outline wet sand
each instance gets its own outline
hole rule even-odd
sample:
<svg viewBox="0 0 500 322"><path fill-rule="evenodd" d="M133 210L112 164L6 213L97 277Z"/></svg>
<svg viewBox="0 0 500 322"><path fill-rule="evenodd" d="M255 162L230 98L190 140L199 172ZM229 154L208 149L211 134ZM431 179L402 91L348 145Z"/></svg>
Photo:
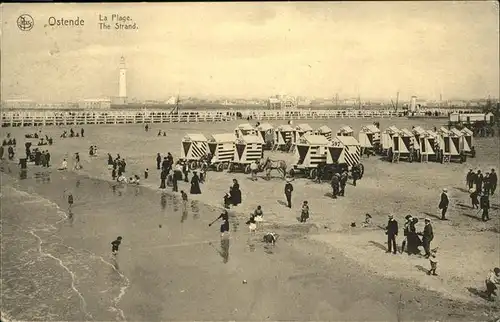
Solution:
<svg viewBox="0 0 500 322"><path fill-rule="evenodd" d="M25 179L20 179L18 167L4 162L2 175L2 311L17 320L53 321L110 320L150 321L169 320L364 320L484 320L485 316L477 306L444 299L437 294L397 280L381 278L365 270L333 249L304 239L309 225L277 230L281 237L276 246L270 247L260 242L261 234L250 237L243 219L232 214L230 238L221 240L217 225L207 226L219 214L219 210L193 200L185 207L175 198L144 187L120 186L108 182L31 166ZM73 215L69 217L64 194L65 190L71 191L75 197ZM115 260L111 254L111 243L119 235L125 237Z"/></svg>

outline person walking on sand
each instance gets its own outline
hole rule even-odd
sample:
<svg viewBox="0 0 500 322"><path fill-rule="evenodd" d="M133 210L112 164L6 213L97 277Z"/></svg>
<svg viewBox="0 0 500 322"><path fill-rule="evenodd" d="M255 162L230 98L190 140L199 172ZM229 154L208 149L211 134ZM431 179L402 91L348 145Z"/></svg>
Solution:
<svg viewBox="0 0 500 322"><path fill-rule="evenodd" d="M386 233L388 240L388 250L385 252L389 253L393 252L393 254L397 254L396 239L397 234L398 236L398 224L396 220L394 219L393 215L389 215L388 218L389 218L388 223L386 227Z"/></svg>
<svg viewBox="0 0 500 322"><path fill-rule="evenodd" d="M241 204L242 200L240 187L238 181L235 179L233 179L233 184L230 189L231 201L233 206L237 206L237 205Z"/></svg>
<svg viewBox="0 0 500 322"><path fill-rule="evenodd" d="M482 211L482 220L485 221L486 221L490 220L489 213L490 205L489 196L487 192L483 192L482 194L481 192L480 203L480 207Z"/></svg>
<svg viewBox="0 0 500 322"><path fill-rule="evenodd" d="M487 277L485 281L486 287L486 294L487 300L492 301L493 301L493 296L497 296L496 291L498 287L499 284L500 286L500 268L496 267L491 271L489 272Z"/></svg>
<svg viewBox="0 0 500 322"><path fill-rule="evenodd" d="M430 267L431 267L427 274L429 275L433 274L431 275L437 276L438 274L436 273L438 261L437 256L437 248L436 248L431 251L429 259L430 263Z"/></svg>
<svg viewBox="0 0 500 322"><path fill-rule="evenodd" d="M491 169L490 178L490 186L491 194L492 196L495 192L497 185L498 180L497 175L494 169Z"/></svg>
<svg viewBox="0 0 500 322"><path fill-rule="evenodd" d="M401 246L401 254L404 253L405 249L406 246L409 241L410 230L410 226L413 219L414 218L410 215L408 215L405 217L406 221L404 224L404 231L403 229L404 235L404 239Z"/></svg>
<svg viewBox="0 0 500 322"><path fill-rule="evenodd" d="M71 211L74 201L74 199L72 194L71 192L69 193L68 194L67 200L68 204L68 209Z"/></svg>
<svg viewBox="0 0 500 322"><path fill-rule="evenodd" d="M199 179L198 175L196 171L193 171L193 175L191 181L191 185L190 194L201 194L200 184L199 183Z"/></svg>
<svg viewBox="0 0 500 322"><path fill-rule="evenodd" d="M306 223L307 219L309 219L309 208L308 201L304 201L302 206L301 211L300 222L302 223Z"/></svg>
<svg viewBox="0 0 500 322"><path fill-rule="evenodd" d="M161 165L162 159L160 153L157 153L156 160L157 170L160 170L161 169Z"/></svg>
<svg viewBox="0 0 500 322"><path fill-rule="evenodd" d="M189 172L189 167L187 162L185 161L182 168L182 171L184 175L184 182L189 182L188 176Z"/></svg>
<svg viewBox="0 0 500 322"><path fill-rule="evenodd" d="M291 184L291 180L288 178L287 177L284 191L287 202L287 206L288 208L292 208L292 199L293 185Z"/></svg>
<svg viewBox="0 0 500 322"><path fill-rule="evenodd" d="M479 195L478 191L477 191L474 189L470 189L470 197L473 210L474 209L479 209L479 198L478 200Z"/></svg>
<svg viewBox="0 0 500 322"><path fill-rule="evenodd" d="M447 190L448 189L444 188L441 194L439 206L438 206L441 211L441 220L447 220L446 218L446 214L449 204L449 199L447 194Z"/></svg>
<svg viewBox="0 0 500 322"><path fill-rule="evenodd" d="M469 171L466 176L466 186L468 189L469 190L473 188L475 173L474 174L473 169L469 169Z"/></svg>
<svg viewBox="0 0 500 322"><path fill-rule="evenodd" d="M431 255L430 252L431 243L434 237L433 230L431 223L431 219L427 218L426 217L425 222L424 230L422 234L423 238L422 241L425 253L425 257L427 258Z"/></svg>
<svg viewBox="0 0 500 322"><path fill-rule="evenodd" d="M167 188L166 187L166 182L165 182L167 178L168 173L167 172L165 169L163 169L160 174L160 181L161 179L160 187L158 188L163 189Z"/></svg>
<svg viewBox="0 0 500 322"><path fill-rule="evenodd" d="M111 242L112 248L112 255L116 256L117 255L119 251L119 247L123 238L120 236L118 236L117 239Z"/></svg>

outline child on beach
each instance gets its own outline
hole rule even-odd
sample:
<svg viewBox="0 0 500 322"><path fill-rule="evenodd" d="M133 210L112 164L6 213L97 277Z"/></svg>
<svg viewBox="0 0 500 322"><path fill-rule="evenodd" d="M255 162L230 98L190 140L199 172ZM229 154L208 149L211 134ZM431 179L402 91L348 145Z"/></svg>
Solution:
<svg viewBox="0 0 500 322"><path fill-rule="evenodd" d="M188 195L182 190L180 191L184 208L188 207L187 206L188 199Z"/></svg>
<svg viewBox="0 0 500 322"><path fill-rule="evenodd" d="M117 239L111 242L112 248L112 253L113 255L117 255L118 251L119 251L119 247L121 243L122 237L120 236L118 236Z"/></svg>
<svg viewBox="0 0 500 322"><path fill-rule="evenodd" d="M365 220L362 224L362 227L367 227L371 225L371 220L372 216L371 215L367 213L366 215L365 213Z"/></svg>
<svg viewBox="0 0 500 322"><path fill-rule="evenodd" d="M431 275L437 276L438 274L436 273L438 261L437 256L437 248L436 248L432 250L431 249L431 254L429 257L430 264L431 268L428 272L427 274L429 275L433 274Z"/></svg>
<svg viewBox="0 0 500 322"><path fill-rule="evenodd" d="M144 179L148 179L149 174L149 170L147 167L144 172Z"/></svg>
<svg viewBox="0 0 500 322"><path fill-rule="evenodd" d="M70 192L68 195L68 200L69 210L73 209L72 208L73 202L74 204L74 199L72 194Z"/></svg>
<svg viewBox="0 0 500 322"><path fill-rule="evenodd" d="M479 209L479 201L478 196L479 198L479 192L477 190L473 189L470 190L470 196L473 210L474 209Z"/></svg>
<svg viewBox="0 0 500 322"><path fill-rule="evenodd" d="M251 213L249 219L246 223L249 227L249 231L253 234L255 233L257 226L255 218L256 217L254 213Z"/></svg>
<svg viewBox="0 0 500 322"><path fill-rule="evenodd" d="M301 211L300 222L305 223L309 217L309 210L308 201L304 201L302 207Z"/></svg>

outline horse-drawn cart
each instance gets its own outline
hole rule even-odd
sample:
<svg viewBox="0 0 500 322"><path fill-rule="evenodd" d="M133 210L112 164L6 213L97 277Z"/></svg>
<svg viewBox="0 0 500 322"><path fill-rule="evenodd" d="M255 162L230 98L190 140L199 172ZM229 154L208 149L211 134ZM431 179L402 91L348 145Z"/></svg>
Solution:
<svg viewBox="0 0 500 322"><path fill-rule="evenodd" d="M311 178L315 178L317 174L317 168L319 164L326 162L327 156L327 149L329 142L326 137L319 135L304 134L296 143L295 154L297 161L289 171L289 176L294 176L299 173L305 174Z"/></svg>

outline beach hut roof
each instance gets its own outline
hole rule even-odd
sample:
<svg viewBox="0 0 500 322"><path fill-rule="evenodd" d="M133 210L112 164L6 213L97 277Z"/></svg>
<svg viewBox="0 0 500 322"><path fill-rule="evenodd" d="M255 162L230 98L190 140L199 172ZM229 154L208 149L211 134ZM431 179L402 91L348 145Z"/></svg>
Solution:
<svg viewBox="0 0 500 322"><path fill-rule="evenodd" d="M435 132L431 130L426 130L425 133L429 136L434 138L438 136L439 135Z"/></svg>
<svg viewBox="0 0 500 322"><path fill-rule="evenodd" d="M360 145L356 138L355 138L351 136L337 136L332 139L332 140L336 140L343 144L345 146L358 146Z"/></svg>
<svg viewBox="0 0 500 322"><path fill-rule="evenodd" d="M449 130L444 127L440 127L438 130L439 133L444 134L449 134L450 132Z"/></svg>
<svg viewBox="0 0 500 322"><path fill-rule="evenodd" d="M412 137L413 135L413 133L408 130L409 129L404 128L400 130L399 134L402 136L408 137Z"/></svg>
<svg viewBox="0 0 500 322"><path fill-rule="evenodd" d="M293 131L293 129L290 125L286 124L284 124L279 126L278 126L277 130L282 132L286 132Z"/></svg>
<svg viewBox="0 0 500 322"><path fill-rule="evenodd" d="M313 131L313 129L309 124L303 123L302 124L298 124L296 127L296 130L303 131Z"/></svg>
<svg viewBox="0 0 500 322"><path fill-rule="evenodd" d="M395 133L399 132L399 129L394 126L392 126L388 127L385 131L387 132L391 132Z"/></svg>
<svg viewBox="0 0 500 322"><path fill-rule="evenodd" d="M197 141L206 142L207 140L207 139L204 135L199 133L193 134L191 133L190 135L189 133L184 136L184 139L187 139L193 141Z"/></svg>
<svg viewBox="0 0 500 322"><path fill-rule="evenodd" d="M222 133L218 134L213 134L210 139L209 141L211 141L219 143L234 142L236 139L236 137L234 133Z"/></svg>
<svg viewBox="0 0 500 322"><path fill-rule="evenodd" d="M320 127L316 130L319 133L331 133L332 131L328 126L324 125Z"/></svg>
<svg viewBox="0 0 500 322"><path fill-rule="evenodd" d="M255 129L251 124L247 123L242 123L244 124L240 124L236 127L239 129L244 130L251 130Z"/></svg>
<svg viewBox="0 0 500 322"><path fill-rule="evenodd" d="M298 144L302 144L319 145L325 145L325 146L329 144L329 140L324 136L316 135L306 134L299 138Z"/></svg>
<svg viewBox="0 0 500 322"><path fill-rule="evenodd" d="M338 132L348 132L346 133L354 132L352 128L353 127L351 127L347 125L346 126L342 126L339 130Z"/></svg>
<svg viewBox="0 0 500 322"><path fill-rule="evenodd" d="M473 134L473 132L469 129L465 127L460 131L465 135L468 136L472 136Z"/></svg>
<svg viewBox="0 0 500 322"><path fill-rule="evenodd" d="M371 124L363 126L365 129L373 133L379 133L380 131L378 127L373 124Z"/></svg>
<svg viewBox="0 0 500 322"><path fill-rule="evenodd" d="M271 124L267 123L263 123L261 124L256 128L260 131L266 131L274 128L273 127Z"/></svg>
<svg viewBox="0 0 500 322"><path fill-rule="evenodd" d="M450 133L454 135L455 136L461 137L464 134L461 131L455 128L451 128L450 131Z"/></svg>
<svg viewBox="0 0 500 322"><path fill-rule="evenodd" d="M246 144L259 143L264 144L264 142L260 136L254 135L247 135L243 136L239 137L241 138L236 139L236 142L241 142Z"/></svg>
<svg viewBox="0 0 500 322"><path fill-rule="evenodd" d="M425 134L425 130L421 127L419 126L417 126L413 128L412 131L415 134L421 135Z"/></svg>

